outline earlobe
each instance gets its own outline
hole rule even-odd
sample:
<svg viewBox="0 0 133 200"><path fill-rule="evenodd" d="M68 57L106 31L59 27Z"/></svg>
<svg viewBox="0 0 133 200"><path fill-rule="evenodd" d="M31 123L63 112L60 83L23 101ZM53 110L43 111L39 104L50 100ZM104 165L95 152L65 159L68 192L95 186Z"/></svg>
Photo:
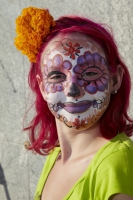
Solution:
<svg viewBox="0 0 133 200"><path fill-rule="evenodd" d="M111 90L112 94L116 94L119 89L121 86L122 81L123 77L124 70L120 64L116 66L118 67L117 68L116 73L113 74L111 80L112 78L112 86Z"/></svg>
<svg viewBox="0 0 133 200"><path fill-rule="evenodd" d="M38 84L38 85L40 89L40 91L44 99L45 100L46 100L46 96L44 90L44 88L41 77L37 74L36 77Z"/></svg>

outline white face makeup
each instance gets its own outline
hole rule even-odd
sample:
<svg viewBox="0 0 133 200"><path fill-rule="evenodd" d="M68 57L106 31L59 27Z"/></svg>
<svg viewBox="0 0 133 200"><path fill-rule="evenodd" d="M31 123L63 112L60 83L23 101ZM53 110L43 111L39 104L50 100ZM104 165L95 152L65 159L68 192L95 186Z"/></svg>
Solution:
<svg viewBox="0 0 133 200"><path fill-rule="evenodd" d="M64 123L67 127L74 128L81 130L86 129L93 125L103 114L107 108L109 103L110 95L109 72L108 66L107 66L105 54L100 46L88 37L82 34L75 33L71 34L68 34L64 36L59 35L50 42L45 50L42 54L41 61L41 65L43 88L42 94L44 98L47 102L50 110L55 117Z"/></svg>

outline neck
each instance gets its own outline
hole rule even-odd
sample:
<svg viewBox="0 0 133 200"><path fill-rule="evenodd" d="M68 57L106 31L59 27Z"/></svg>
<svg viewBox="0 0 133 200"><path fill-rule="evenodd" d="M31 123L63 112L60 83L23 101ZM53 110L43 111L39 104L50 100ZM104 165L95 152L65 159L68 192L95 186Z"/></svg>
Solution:
<svg viewBox="0 0 133 200"><path fill-rule="evenodd" d="M61 149L61 159L63 163L67 162L69 160L73 160L89 154L93 154L97 151L98 151L100 147L104 145L107 141L107 140L103 138L100 132L99 125L98 123L97 123L90 128L85 130L80 131L69 128L63 123L56 119L56 121L58 136Z"/></svg>

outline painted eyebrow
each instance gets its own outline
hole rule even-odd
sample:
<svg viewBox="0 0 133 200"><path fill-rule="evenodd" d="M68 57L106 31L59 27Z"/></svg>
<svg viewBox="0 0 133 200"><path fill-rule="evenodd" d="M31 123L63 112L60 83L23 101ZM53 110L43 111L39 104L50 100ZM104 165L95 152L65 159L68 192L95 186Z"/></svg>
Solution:
<svg viewBox="0 0 133 200"><path fill-rule="evenodd" d="M65 76L66 76L66 75L59 71L51 71L48 75L47 77L49 78L51 75L56 74L61 74Z"/></svg>

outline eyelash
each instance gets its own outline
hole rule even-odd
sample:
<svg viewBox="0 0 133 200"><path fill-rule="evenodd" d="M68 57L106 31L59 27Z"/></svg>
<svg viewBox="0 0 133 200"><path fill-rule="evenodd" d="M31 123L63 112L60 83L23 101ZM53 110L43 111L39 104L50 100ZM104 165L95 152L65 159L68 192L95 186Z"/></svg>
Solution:
<svg viewBox="0 0 133 200"><path fill-rule="evenodd" d="M81 75L83 77L85 75L90 75L91 76L99 74L95 72L87 72Z"/></svg>
<svg viewBox="0 0 133 200"><path fill-rule="evenodd" d="M60 78L58 79L62 78L66 79L66 76L64 75L53 75L53 76L49 78L51 79L57 79Z"/></svg>

